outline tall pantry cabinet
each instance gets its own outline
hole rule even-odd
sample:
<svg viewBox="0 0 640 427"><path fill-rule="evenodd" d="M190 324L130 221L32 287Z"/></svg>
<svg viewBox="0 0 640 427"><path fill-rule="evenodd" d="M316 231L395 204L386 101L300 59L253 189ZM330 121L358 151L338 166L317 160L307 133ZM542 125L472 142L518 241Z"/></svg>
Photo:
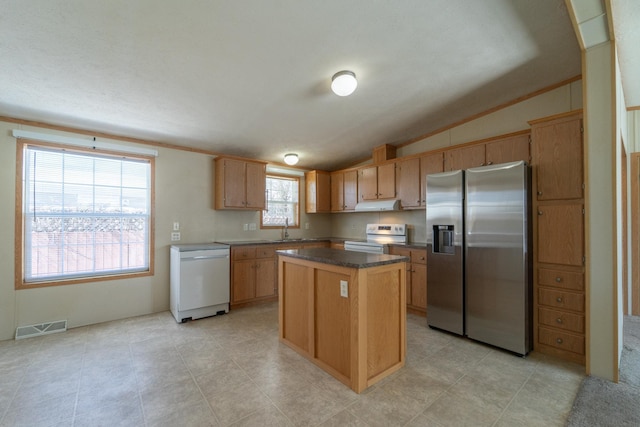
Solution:
<svg viewBox="0 0 640 427"><path fill-rule="evenodd" d="M582 113L572 113L530 122L532 139L534 249L534 350L550 354L581 364L585 364L585 284L584 205L583 138Z"/></svg>

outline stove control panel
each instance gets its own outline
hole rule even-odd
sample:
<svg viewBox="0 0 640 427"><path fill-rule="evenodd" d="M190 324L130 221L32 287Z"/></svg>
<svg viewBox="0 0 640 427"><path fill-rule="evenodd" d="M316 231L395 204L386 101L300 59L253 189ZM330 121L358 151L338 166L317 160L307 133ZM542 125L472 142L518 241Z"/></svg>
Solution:
<svg viewBox="0 0 640 427"><path fill-rule="evenodd" d="M366 235L392 235L405 236L407 227L406 224L367 224L366 229Z"/></svg>

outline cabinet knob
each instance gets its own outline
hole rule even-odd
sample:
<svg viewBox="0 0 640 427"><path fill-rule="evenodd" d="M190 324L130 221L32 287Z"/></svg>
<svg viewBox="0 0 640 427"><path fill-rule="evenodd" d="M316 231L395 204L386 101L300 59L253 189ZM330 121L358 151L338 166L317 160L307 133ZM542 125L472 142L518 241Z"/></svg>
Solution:
<svg viewBox="0 0 640 427"><path fill-rule="evenodd" d="M562 303L563 300L562 297L557 297L556 300L558 303Z"/></svg>
<svg viewBox="0 0 640 427"><path fill-rule="evenodd" d="M538 191L537 194L539 196L540 196L544 193L542 191Z"/></svg>
<svg viewBox="0 0 640 427"><path fill-rule="evenodd" d="M542 211L538 211L538 215L540 216L544 214L543 213Z"/></svg>
<svg viewBox="0 0 640 427"><path fill-rule="evenodd" d="M479 164L481 165L479 166L483 166L486 164L483 162Z"/></svg>
<svg viewBox="0 0 640 427"><path fill-rule="evenodd" d="M561 281L562 283L562 279L561 277L557 277L555 278L556 282L560 283Z"/></svg>
<svg viewBox="0 0 640 427"><path fill-rule="evenodd" d="M489 165L492 165L493 163L494 162L490 161L486 163Z"/></svg>
<svg viewBox="0 0 640 427"><path fill-rule="evenodd" d="M563 342L562 338L557 338L556 341L558 344L562 344Z"/></svg>
<svg viewBox="0 0 640 427"><path fill-rule="evenodd" d="M557 318L556 321L558 324L562 324L563 323L562 318Z"/></svg>

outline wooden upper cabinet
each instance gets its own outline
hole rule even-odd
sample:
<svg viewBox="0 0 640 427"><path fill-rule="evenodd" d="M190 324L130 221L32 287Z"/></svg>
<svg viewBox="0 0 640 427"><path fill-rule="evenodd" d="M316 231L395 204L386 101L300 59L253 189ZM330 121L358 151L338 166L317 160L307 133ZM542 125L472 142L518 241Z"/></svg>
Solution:
<svg viewBox="0 0 640 427"><path fill-rule="evenodd" d="M538 205L537 212L537 238L538 242L537 251L538 262L574 266L582 266L584 257L584 205L580 203L566 204L552 204Z"/></svg>
<svg viewBox="0 0 640 427"><path fill-rule="evenodd" d="M246 162L246 207L249 209L253 209L260 210L265 209L266 199L266 165L260 163Z"/></svg>
<svg viewBox="0 0 640 427"><path fill-rule="evenodd" d="M489 142L485 146L485 150L486 164L488 165L519 161L521 160L531 164L530 145L530 133L509 137Z"/></svg>
<svg viewBox="0 0 640 427"><path fill-rule="evenodd" d="M373 166L360 169L358 175L358 190L360 195L359 200L375 200L378 198L377 177L377 166Z"/></svg>
<svg viewBox="0 0 640 427"><path fill-rule="evenodd" d="M536 168L537 200L579 199L583 197L583 185L584 181L583 172L582 139L582 116L571 116L550 121L532 124L532 163Z"/></svg>
<svg viewBox="0 0 640 427"><path fill-rule="evenodd" d="M349 211L354 210L356 205L358 196L357 191L357 170L351 170L347 171L339 171L330 173L331 189L331 212Z"/></svg>
<svg viewBox="0 0 640 427"><path fill-rule="evenodd" d="M344 172L344 210L355 210L355 207L358 201L358 179L356 170L352 170Z"/></svg>
<svg viewBox="0 0 640 427"><path fill-rule="evenodd" d="M219 157L214 160L215 168L215 193L214 197L215 205L215 209L234 209L261 210L265 208L266 170L266 164L261 162L255 162L223 157Z"/></svg>
<svg viewBox="0 0 640 427"><path fill-rule="evenodd" d="M366 167L359 169L357 185L358 186L359 198L360 201L392 198L396 197L395 163L390 163L382 165Z"/></svg>
<svg viewBox="0 0 640 427"><path fill-rule="evenodd" d="M331 203L331 211L340 211L344 210L344 172L340 171L330 173L331 193L330 191Z"/></svg>
<svg viewBox="0 0 640 427"><path fill-rule="evenodd" d="M396 175L398 191L398 197L403 208L417 207L421 206L421 185L420 162L421 159L416 157L398 161L397 164Z"/></svg>
<svg viewBox="0 0 640 427"><path fill-rule="evenodd" d="M485 165L485 144L478 144L449 150L445 152L445 170L447 171L462 170Z"/></svg>
<svg viewBox="0 0 640 427"><path fill-rule="evenodd" d="M426 206L426 176L430 174L439 173L444 172L444 153L440 152L440 153L433 154L421 157L420 160L420 174L419 179L421 191L421 206Z"/></svg>
<svg viewBox="0 0 640 427"><path fill-rule="evenodd" d="M317 213L330 212L331 208L331 177L329 172L314 170L305 173L305 183L306 187L305 196L306 200L305 207L306 213Z"/></svg>
<svg viewBox="0 0 640 427"><path fill-rule="evenodd" d="M377 178L378 194L378 198L381 199L392 198L396 197L396 188L395 167L395 163L389 163L384 165L378 166Z"/></svg>

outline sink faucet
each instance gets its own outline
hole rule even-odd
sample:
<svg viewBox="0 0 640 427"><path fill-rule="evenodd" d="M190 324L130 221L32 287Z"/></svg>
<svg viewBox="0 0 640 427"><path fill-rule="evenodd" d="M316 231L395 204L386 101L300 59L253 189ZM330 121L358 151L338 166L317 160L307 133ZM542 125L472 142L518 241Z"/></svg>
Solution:
<svg viewBox="0 0 640 427"><path fill-rule="evenodd" d="M288 239L289 238L288 227L288 218L285 218L284 235L284 239Z"/></svg>

